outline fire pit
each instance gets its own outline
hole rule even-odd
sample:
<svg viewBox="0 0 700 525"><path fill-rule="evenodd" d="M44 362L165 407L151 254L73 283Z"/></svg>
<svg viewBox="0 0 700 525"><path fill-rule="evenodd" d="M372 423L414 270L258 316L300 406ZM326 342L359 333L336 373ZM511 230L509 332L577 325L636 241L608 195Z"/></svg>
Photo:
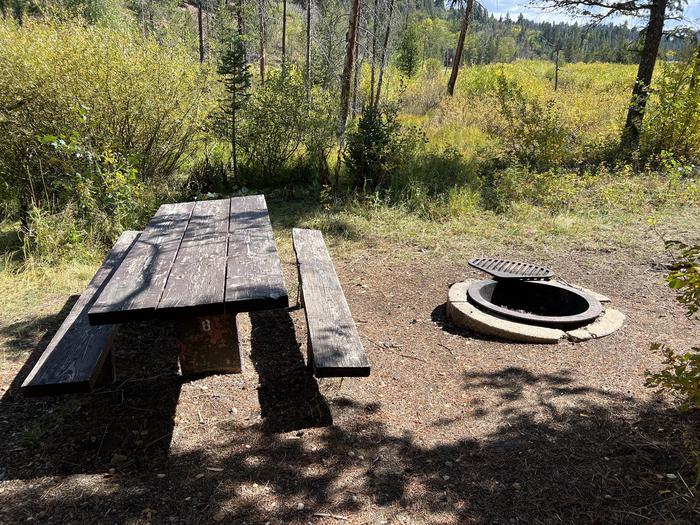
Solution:
<svg viewBox="0 0 700 525"><path fill-rule="evenodd" d="M452 322L482 333L516 341L554 343L567 338L574 341L581 341L608 335L621 327L625 318L624 314L610 308L604 309L601 303L610 299L593 292L560 282L549 281L555 275L550 269L532 264L491 258L470 259L469 264L490 274L494 279L456 283L450 287L447 308L448 316Z"/></svg>
<svg viewBox="0 0 700 525"><path fill-rule="evenodd" d="M468 298L471 302L493 313L528 324L565 328L575 328L589 323L599 316L603 310L601 303L591 295L559 283L544 281L507 281L485 280L472 283L467 290Z"/></svg>

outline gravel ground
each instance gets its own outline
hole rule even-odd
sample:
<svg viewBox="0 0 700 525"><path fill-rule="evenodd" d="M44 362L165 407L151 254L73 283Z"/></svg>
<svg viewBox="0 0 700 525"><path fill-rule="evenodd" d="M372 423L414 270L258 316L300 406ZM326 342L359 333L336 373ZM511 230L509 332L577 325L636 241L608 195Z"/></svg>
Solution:
<svg viewBox="0 0 700 525"><path fill-rule="evenodd" d="M436 256L419 248L397 256L390 246L334 254L335 264L373 367L371 378L317 381L305 369L306 333L301 309L243 315L244 373L184 380L178 375L177 354L171 324L135 324L120 328L115 345L118 382L91 395L24 399L16 390L76 298L70 299L60 313L33 320L19 337L12 326L0 326L5 358L0 374L0 523L358 523L698 523L700 511L691 465L681 446L684 433L699 428L697 419L680 415L643 385L645 369L659 367L660 359L648 350L654 340L685 348L697 342L698 324L686 319L652 262L623 252L544 250L536 262L547 264L566 280L606 294L627 316L626 327L609 337L577 344L539 345L504 343L452 328L445 322L445 302L448 283L478 276L459 256ZM292 303L297 289L294 261L283 258ZM528 260L527 254L514 251L499 255Z"/></svg>

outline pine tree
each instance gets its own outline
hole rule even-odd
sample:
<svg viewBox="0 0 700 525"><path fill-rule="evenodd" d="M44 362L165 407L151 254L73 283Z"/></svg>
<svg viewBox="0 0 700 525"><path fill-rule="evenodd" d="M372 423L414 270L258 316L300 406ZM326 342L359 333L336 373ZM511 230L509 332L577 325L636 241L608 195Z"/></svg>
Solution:
<svg viewBox="0 0 700 525"><path fill-rule="evenodd" d="M420 49L420 37L418 29L415 23L410 23L402 32L397 49L398 55L396 59L396 64L399 70L407 76L411 77L415 74L419 67L421 62Z"/></svg>
<svg viewBox="0 0 700 525"><path fill-rule="evenodd" d="M242 41L237 38L233 38L229 47L223 52L220 65L217 70L220 74L228 96L222 103L222 110L230 122L231 162L232 174L235 179L237 173L237 115L249 97L249 91L251 83L251 75L248 64L246 62L245 51ZM228 183L224 173L224 187Z"/></svg>

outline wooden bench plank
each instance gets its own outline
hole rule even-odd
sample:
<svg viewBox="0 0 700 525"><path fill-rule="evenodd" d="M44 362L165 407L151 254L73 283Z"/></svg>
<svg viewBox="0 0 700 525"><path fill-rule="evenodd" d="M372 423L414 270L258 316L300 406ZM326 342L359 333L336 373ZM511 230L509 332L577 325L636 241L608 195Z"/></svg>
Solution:
<svg viewBox="0 0 700 525"><path fill-rule="evenodd" d="M361 343L355 323L320 231L294 228L293 233L293 243L298 263L301 289L309 336L309 364L313 367L316 377L355 377L370 376L370 363Z"/></svg>
<svg viewBox="0 0 700 525"><path fill-rule="evenodd" d="M91 391L96 382L108 354L114 330L114 326L90 326L87 313L106 283L124 258L138 236L139 232L126 230L121 236L76 303L23 383L21 389L25 394L30 395Z"/></svg>
<svg viewBox="0 0 700 525"><path fill-rule="evenodd" d="M224 306L230 199L208 201L199 201L195 205L160 301L157 307L157 315L169 318L183 316L215 315L224 313Z"/></svg>
<svg viewBox="0 0 700 525"><path fill-rule="evenodd" d="M183 203L162 205L137 240L127 256L109 281L88 313L90 324L107 324L154 318L156 309L163 291L173 262L177 253L195 203Z"/></svg>

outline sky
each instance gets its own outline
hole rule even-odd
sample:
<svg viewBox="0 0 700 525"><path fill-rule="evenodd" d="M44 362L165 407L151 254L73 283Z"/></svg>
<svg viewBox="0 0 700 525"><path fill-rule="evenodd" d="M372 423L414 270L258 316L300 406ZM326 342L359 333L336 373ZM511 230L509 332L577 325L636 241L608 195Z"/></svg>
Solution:
<svg viewBox="0 0 700 525"><path fill-rule="evenodd" d="M543 21L547 20L554 21L575 21L571 17L562 13L546 11L534 8L528 4L528 0L478 0L488 11L498 17L500 15L505 16L508 12L513 19L517 18L519 13L523 13L524 17L534 20ZM686 8L684 14L686 20L682 25L688 25L695 28L700 29L700 0L689 0ZM640 25L640 20L628 19L629 25ZM621 17L616 19L611 19L616 23L622 23L625 18Z"/></svg>

